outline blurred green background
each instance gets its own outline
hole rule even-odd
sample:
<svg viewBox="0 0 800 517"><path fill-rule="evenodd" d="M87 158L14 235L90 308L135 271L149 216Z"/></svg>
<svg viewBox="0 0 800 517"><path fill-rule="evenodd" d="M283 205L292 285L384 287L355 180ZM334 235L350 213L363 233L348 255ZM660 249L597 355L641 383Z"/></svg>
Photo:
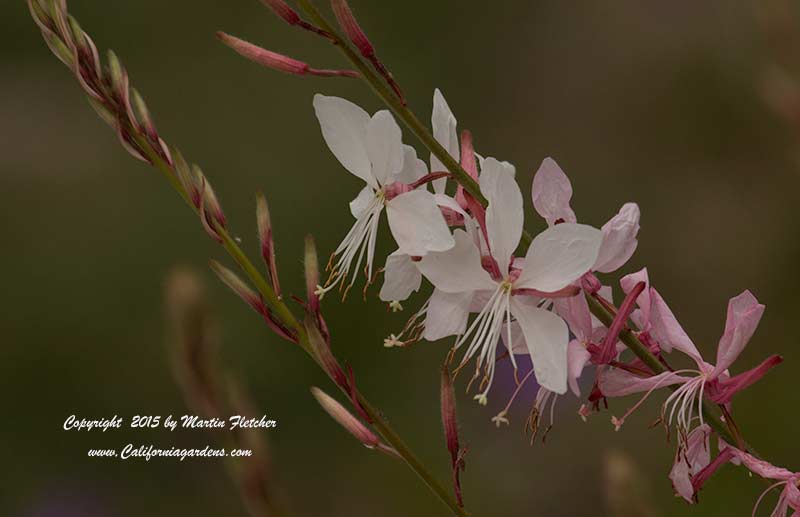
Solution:
<svg viewBox="0 0 800 517"><path fill-rule="evenodd" d="M0 230L4 238L0 352L2 398L0 514L38 516L243 515L243 509L221 461L105 461L86 458L87 448L120 447L129 442L188 447L210 443L204 433L124 430L102 434L66 433L60 427L70 413L85 417L182 414L187 410L170 373L162 298L164 278L176 264L193 266L206 275L223 338L222 362L249 386L260 409L280 422L269 434L276 486L294 515L446 515L443 509L406 468L361 447L322 412L307 390L313 384L332 390L329 382L300 351L277 339L206 270L208 258L227 260L156 172L130 158L88 106L71 74L49 54L22 1L4 0L0 18ZM422 120L429 118L433 87L442 88L462 127L474 131L477 150L515 163L530 215L529 183L542 158L553 155L574 182L573 205L581 220L600 226L626 201L638 201L643 212L639 248L624 273L647 265L653 280L702 351L711 357L724 324L726 300L749 287L768 308L757 334L735 368L739 371L776 352L788 361L736 400L735 413L747 436L763 455L798 470L797 325L800 241L796 203L800 185L795 134L765 106L758 84L773 55L753 7L746 2L560 2L556 0L352 2L353 8ZM214 41L213 32L221 29L321 67L343 66L338 54L322 42L282 24L253 0L116 0L112 3L72 0L70 9L101 49L114 48L148 102L163 137L205 168L244 247L256 257L254 191L263 189L271 204L283 284L288 292L302 292L302 236L313 232L323 257L336 246L352 222L346 205L360 188L325 148L310 102L315 91L344 96L373 111L382 107L360 81L290 77L252 65ZM659 407L654 401L615 434L608 417L621 413L630 401L612 401L612 410L581 423L575 397L562 398L546 445L529 446L522 428L531 400L518 402L510 426L498 430L488 421L506 402L500 391L484 409L459 392L462 440L470 446L463 483L466 501L474 515L623 515L614 509L647 493L656 515L748 515L763 485L740 469L727 468L701 492L701 506L690 507L674 497L667 477L673 453L660 430L647 430ZM444 480L449 466L438 419L438 369L449 343L422 343L408 350L385 350L381 339L400 328L410 313L390 314L374 295L365 302L355 295L342 305L334 298L323 303L338 354L353 365L361 387ZM638 472L636 488L622 492L607 476L609 450L625 451ZM379 246L390 250L386 230Z"/></svg>

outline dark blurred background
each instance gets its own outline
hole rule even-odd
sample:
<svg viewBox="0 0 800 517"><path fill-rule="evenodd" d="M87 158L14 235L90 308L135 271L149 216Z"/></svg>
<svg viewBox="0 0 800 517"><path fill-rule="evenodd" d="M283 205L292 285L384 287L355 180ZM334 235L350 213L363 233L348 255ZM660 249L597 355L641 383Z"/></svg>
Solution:
<svg viewBox="0 0 800 517"><path fill-rule="evenodd" d="M162 298L164 278L175 265L191 265L206 275L223 338L221 362L248 386L258 406L280 423L269 435L277 489L296 515L446 515L443 509L406 468L361 447L322 412L308 392L312 384L333 391L328 381L301 352L278 339L207 271L208 258L226 259L158 174L130 158L88 106L71 74L48 52L22 1L4 0L0 20L0 231L4 237L0 355L2 400L0 514L30 516L244 515L237 493L220 461L103 461L85 457L87 448L120 447L129 442L188 447L211 442L204 433L129 430L86 434L60 430L70 413L85 417L182 414L187 410L171 375ZM800 357L796 344L800 246L797 207L799 181L796 134L764 103L761 78L775 58L757 11L747 2L679 2L439 1L374 2L351 0L353 8L422 120L429 118L433 87L442 88L462 127L473 130L478 151L514 162L530 214L529 229L539 230L528 196L532 176L544 156L553 156L570 176L575 190L573 205L581 221L600 226L626 201L637 201L643 210L640 246L624 273L644 267L702 351L712 357L724 324L726 301L748 287L769 308L756 335L735 369L749 368L773 352L785 355L786 363L736 399L735 413L746 435L762 454L797 471L797 379ZM360 81L290 77L254 66L216 42L213 32L221 29L321 67L344 67L336 50L274 18L255 1L72 0L70 9L101 49L114 48L148 102L163 137L205 168L244 247L256 257L254 191L263 189L271 204L283 284L288 292L301 292L303 235L313 232L325 257L352 224L346 205L360 188L325 148L310 102L315 92L345 96L372 111L383 108ZM477 406L459 387L462 440L470 444L463 492L474 515L618 515L644 496L654 515L747 515L764 486L740 469L727 468L703 490L698 508L674 498L667 476L674 451L659 429L647 430L659 407L655 400L615 434L608 417L621 413L630 401L612 401L612 410L581 423L574 396L561 399L547 444L530 447L522 429L531 399L518 401L510 426L496 430L489 420L506 402L499 391L486 408ZM342 305L333 297L324 303L338 355L352 364L362 388L443 480L450 474L438 414L438 369L449 343L422 343L408 350L384 350L381 339L400 328L421 296L393 315L373 295L365 302L355 295ZM611 481L621 459L636 480L634 489ZM390 250L386 230L379 247Z"/></svg>

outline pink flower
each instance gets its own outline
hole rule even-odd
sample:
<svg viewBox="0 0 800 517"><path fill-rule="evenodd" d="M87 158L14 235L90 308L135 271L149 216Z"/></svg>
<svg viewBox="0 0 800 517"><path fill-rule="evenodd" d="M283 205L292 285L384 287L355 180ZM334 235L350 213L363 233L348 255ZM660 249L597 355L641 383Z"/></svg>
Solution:
<svg viewBox="0 0 800 517"><path fill-rule="evenodd" d="M710 451L709 444L711 432L711 428L705 424L695 428L686 438L685 443L679 443L672 469L669 476L676 493L690 503L696 502L696 493L691 479L710 463Z"/></svg>
<svg viewBox="0 0 800 517"><path fill-rule="evenodd" d="M729 301L725 330L718 345L716 366L705 362L694 344L680 325L664 300L655 289L650 288L649 296L650 304L649 318L642 317L650 326L650 333L664 351L679 350L693 359L698 368L665 372L651 377L641 377L622 369L615 368L604 372L600 377L599 386L604 395L614 397L647 391L647 395L658 388L671 385L680 385L667 399L662 408L662 417L669 408L669 418L664 420L669 426L675 416L678 425L684 432L689 430L693 419L698 416L702 425L701 402L706 399L719 404L728 404L733 395L757 381L770 369L783 360L778 356L772 356L750 371L731 377L727 370L742 351L752 336L765 309L748 290ZM627 416L640 405L640 401L620 419L613 419L618 430ZM645 313L640 296L640 309Z"/></svg>
<svg viewBox="0 0 800 517"><path fill-rule="evenodd" d="M562 319L540 306L544 301L530 293L546 294L562 291L587 272L596 259L601 239L600 231L585 225L565 224L551 228L536 237L530 247L520 270L512 268L513 254L521 239L523 216L523 200L511 165L491 158L482 161L480 180L481 191L489 201L483 231L478 231L471 220L467 221L467 231L455 230L455 247L447 251L429 253L416 264L422 273L437 289L429 304L425 325L437 328L452 327L452 321L459 324L453 333L460 335L454 348L467 347L460 366L477 356L476 377L484 369L482 392L475 398L484 404L493 379L497 345L502 333L510 337L512 319L519 323L533 361L537 380L542 386L556 393L565 393L567 386L567 354L568 330ZM478 315L467 328L467 318L474 301Z"/></svg>
<svg viewBox="0 0 800 517"><path fill-rule="evenodd" d="M570 205L572 194L572 186L567 176L552 158L545 158L534 177L532 188L532 198L535 209L547 222L550 227L561 222L575 223L577 219ZM640 210L635 203L627 203L602 227L603 241L592 271L607 273L615 271L624 265L634 253L638 245L637 236L639 229Z"/></svg>
<svg viewBox="0 0 800 517"><path fill-rule="evenodd" d="M790 509L795 511L794 516L800 511L800 474L781 467L777 467L746 452L731 446L720 440L721 451L717 458L698 473L692 479L693 490L697 492L719 467L728 462L744 465L749 471L763 478L778 481L766 489L757 500L751 514L755 516L759 506L767 493L774 489L782 486L783 488L771 516L776 517L785 517Z"/></svg>

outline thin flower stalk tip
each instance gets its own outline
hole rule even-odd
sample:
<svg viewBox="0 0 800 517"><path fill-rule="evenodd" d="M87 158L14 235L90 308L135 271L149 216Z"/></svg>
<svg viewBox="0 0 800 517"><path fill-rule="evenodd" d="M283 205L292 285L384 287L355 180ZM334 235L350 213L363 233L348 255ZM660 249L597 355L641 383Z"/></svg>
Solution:
<svg viewBox="0 0 800 517"><path fill-rule="evenodd" d="M294 75L310 75L324 77L348 77L355 78L359 77L358 72L350 70L333 70L312 68L306 63L272 51L259 47L253 44L222 32L217 32L217 38L224 44L247 59L268 68Z"/></svg>

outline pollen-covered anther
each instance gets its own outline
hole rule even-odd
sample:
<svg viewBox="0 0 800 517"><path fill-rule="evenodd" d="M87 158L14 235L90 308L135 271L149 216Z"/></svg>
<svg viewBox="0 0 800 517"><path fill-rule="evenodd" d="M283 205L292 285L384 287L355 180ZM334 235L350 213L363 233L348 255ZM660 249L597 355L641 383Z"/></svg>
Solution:
<svg viewBox="0 0 800 517"><path fill-rule="evenodd" d="M508 412L504 410L493 417L492 416L491 422L495 423L498 428L503 424L507 425L511 422L506 418L507 413Z"/></svg>
<svg viewBox="0 0 800 517"><path fill-rule="evenodd" d="M403 311L403 307L401 303L396 300L394 300L389 303L389 308L390 308L392 312L398 312Z"/></svg>

